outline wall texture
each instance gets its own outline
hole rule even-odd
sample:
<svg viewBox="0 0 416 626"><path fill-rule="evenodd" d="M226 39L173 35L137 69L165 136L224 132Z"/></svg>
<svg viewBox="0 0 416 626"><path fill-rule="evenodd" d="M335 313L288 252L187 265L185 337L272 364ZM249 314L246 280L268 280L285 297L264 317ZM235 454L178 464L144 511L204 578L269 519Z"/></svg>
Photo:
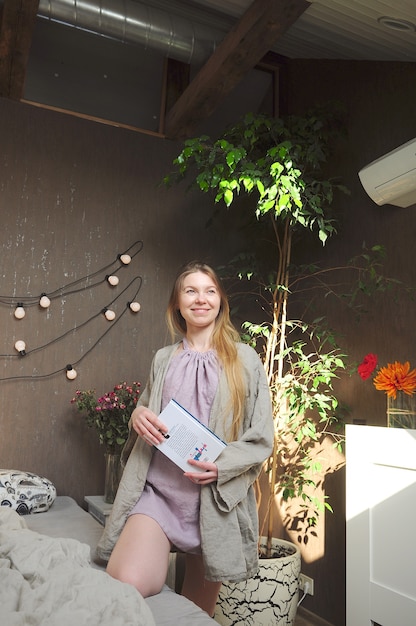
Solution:
<svg viewBox="0 0 416 626"><path fill-rule="evenodd" d="M2 332L0 354L0 466L34 471L46 476L55 483L60 494L69 494L82 503L85 494L103 493L103 452L95 432L88 429L80 415L69 402L77 389L96 389L98 395L110 390L117 382L138 380L145 384L153 352L168 341L163 318L173 278L179 266L186 261L203 255L208 260L222 248L220 242L211 240L205 229L207 199L193 196L180 186L169 191L160 183L180 148L157 137L128 131L9 101L0 100L0 205L2 220L0 247L2 254L0 315ZM121 267L119 286L111 288L105 279L120 263L75 286L81 291L67 295L65 289L46 311L36 305L27 308L25 319L16 320L9 296L26 298L55 291L112 263L123 252L140 239L144 248L127 267ZM138 299L143 307L138 315L131 314L127 306L139 284L138 275L143 280ZM111 324L99 312L118 296L112 308L117 312L114 327L100 340ZM66 379L65 366L80 360L77 379L71 382ZM23 339L27 346L27 356L20 358L14 348L15 339ZM83 289L97 282L95 289Z"/></svg>
<svg viewBox="0 0 416 626"><path fill-rule="evenodd" d="M212 206L210 198L186 192L184 184L168 190L159 184L181 146L161 139L0 99L0 207L2 218L0 245L2 252L0 315L2 332L0 359L0 466L34 471L52 479L61 494L72 495L82 504L84 495L102 493L104 462L95 432L89 431L69 402L77 388L106 391L121 380L145 382L153 352L168 341L164 323L164 313L173 276L180 264L196 256L217 264L225 261L239 242L234 230L221 237L204 227ZM387 272L407 284L416 282L413 252L416 230L415 208L378 207L367 197L356 175L361 167L416 135L415 69L413 64L294 61L289 64L285 92L290 112L301 112L318 101L337 100L346 104L347 138L340 138L339 148L329 167L331 174L340 175L352 194L337 200L336 209L341 221L339 235L324 248L309 251L314 262L321 260L330 265L343 263L361 250L362 243L385 245L388 253ZM408 359L415 364L414 301L401 293L396 299L388 297L369 302L369 312L358 322L345 310L326 300L324 309L339 332L352 363L360 361L367 352L377 352L381 363ZM304 546L304 571L315 578L315 597L306 599L305 606L337 626L344 625L345 548L344 471L327 476L323 485L336 511L321 521L317 537ZM112 290L104 280L96 288L59 296L47 311L31 306L23 320L15 320L8 296L33 296L52 291L105 267L137 240L143 240L143 249L128 267L120 269L120 285ZM385 397L368 383L347 374L337 384L339 396L351 409L349 420L366 420L367 424L385 424ZM144 279L138 298L143 308L137 316L128 313L90 350L109 326L99 311L121 293L114 306L119 317L128 299L121 292L136 275ZM76 381L68 382L64 371L66 364L77 361L83 354ZM23 358L15 357L14 342L21 337L27 343L28 355ZM59 341L53 340L71 329L75 329ZM80 328L81 324L96 314L91 322ZM290 537L297 541L296 529Z"/></svg>
<svg viewBox="0 0 416 626"><path fill-rule="evenodd" d="M341 103L345 107L346 137L340 137L337 151L328 166L329 175L340 176L351 195L337 197L335 214L339 221L338 234L323 248L308 250L304 260L323 263L326 267L342 266L361 251L364 243L367 247L379 244L385 246L387 256L382 273L414 288L416 284L416 272L413 260L413 250L416 233L416 206L404 209L387 205L379 207L367 196L358 178L359 170L372 161L416 136L416 66L411 63L390 63L315 61L290 61L286 89L288 106L290 113L302 113L312 105L332 101ZM413 325L416 312L415 297L400 288L362 301L367 310L358 318L335 299L326 298L322 301L321 312L328 315L332 327L337 331L340 342L347 354L351 370L336 384L338 397L350 410L347 421L386 426L386 395L376 390L370 381L361 381L354 368L368 352L377 353L381 366L389 362L409 360L416 368L416 343ZM315 597L306 599L304 605L337 626L345 624L344 604L345 600L345 474L342 470L325 477L324 488L334 509L334 514L328 513L320 520L316 538L310 536L308 544L302 547L305 561L303 570L315 579ZM346 287L353 274L345 273ZM296 531L290 533L293 540L297 538Z"/></svg>

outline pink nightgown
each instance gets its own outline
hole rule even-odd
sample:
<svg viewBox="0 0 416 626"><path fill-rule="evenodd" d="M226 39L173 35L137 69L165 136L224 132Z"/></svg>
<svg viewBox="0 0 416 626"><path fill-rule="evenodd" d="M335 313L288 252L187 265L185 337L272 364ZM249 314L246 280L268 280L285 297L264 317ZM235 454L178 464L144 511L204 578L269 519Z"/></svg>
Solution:
<svg viewBox="0 0 416 626"><path fill-rule="evenodd" d="M200 491L201 487L183 476L183 471L156 449L149 468L145 489L130 514L142 513L151 517L157 521L174 547L183 552L200 553L199 508ZM191 349L184 338L183 348L172 360L166 374L162 397L162 410L170 400L174 399L203 423L208 426L210 412L219 381L219 366L215 351L199 352ZM190 464L190 472L194 468Z"/></svg>

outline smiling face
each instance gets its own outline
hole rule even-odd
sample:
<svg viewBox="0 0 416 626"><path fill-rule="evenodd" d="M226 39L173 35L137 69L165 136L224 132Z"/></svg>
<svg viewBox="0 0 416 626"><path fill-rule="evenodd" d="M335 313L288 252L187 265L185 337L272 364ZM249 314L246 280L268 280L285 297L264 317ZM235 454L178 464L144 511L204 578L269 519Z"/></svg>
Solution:
<svg viewBox="0 0 416 626"><path fill-rule="evenodd" d="M203 272L199 271L189 274L185 277L178 295L178 305L180 312L186 323L188 331L191 327L200 328L214 327L216 319L220 310L221 298L218 287L212 278Z"/></svg>

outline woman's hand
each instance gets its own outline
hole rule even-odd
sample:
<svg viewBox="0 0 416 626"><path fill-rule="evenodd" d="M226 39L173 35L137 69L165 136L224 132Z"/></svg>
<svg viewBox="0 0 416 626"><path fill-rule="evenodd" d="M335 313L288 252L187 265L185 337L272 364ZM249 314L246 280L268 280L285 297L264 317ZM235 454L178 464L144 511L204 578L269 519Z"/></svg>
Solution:
<svg viewBox="0 0 416 626"><path fill-rule="evenodd" d="M143 439L150 445L157 445L164 440L164 435L169 431L164 423L159 420L156 414L146 407L142 406L138 406L133 411L131 417L132 426L139 436Z"/></svg>
<svg viewBox="0 0 416 626"><path fill-rule="evenodd" d="M191 472L191 471L186 472L183 474L193 482L197 484L204 485L214 482L218 479L218 469L216 464L210 462L206 462L190 459L187 463L203 470L202 472L200 471Z"/></svg>

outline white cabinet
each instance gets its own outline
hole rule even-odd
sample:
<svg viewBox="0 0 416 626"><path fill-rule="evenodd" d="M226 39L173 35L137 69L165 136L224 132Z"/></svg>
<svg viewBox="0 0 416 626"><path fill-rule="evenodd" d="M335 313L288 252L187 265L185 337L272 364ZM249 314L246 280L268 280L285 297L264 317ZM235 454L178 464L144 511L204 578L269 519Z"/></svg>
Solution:
<svg viewBox="0 0 416 626"><path fill-rule="evenodd" d="M384 626L415 626L416 622L416 430L348 425L346 431L346 508L347 626L370 626L375 623Z"/></svg>

